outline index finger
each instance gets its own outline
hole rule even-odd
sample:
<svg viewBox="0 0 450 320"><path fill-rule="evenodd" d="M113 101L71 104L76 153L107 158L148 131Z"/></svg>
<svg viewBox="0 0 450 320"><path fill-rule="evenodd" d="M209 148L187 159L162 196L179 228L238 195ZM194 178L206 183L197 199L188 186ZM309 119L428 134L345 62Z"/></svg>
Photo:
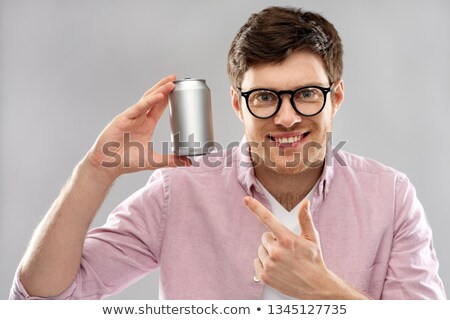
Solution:
<svg viewBox="0 0 450 320"><path fill-rule="evenodd" d="M174 75L168 75L162 79L151 88L145 92L141 98L141 100L154 92L164 85L169 82L172 82L176 80L176 76Z"/></svg>
<svg viewBox="0 0 450 320"><path fill-rule="evenodd" d="M245 205L257 216L261 223L262 223L271 231L272 231L276 238L280 240L286 237L286 235L293 233L279 221L272 213L257 200L249 196L245 196L243 200Z"/></svg>
<svg viewBox="0 0 450 320"><path fill-rule="evenodd" d="M136 104L129 108L126 112L126 116L130 118L135 118L139 116L144 113L148 112L153 109L152 114L156 122L158 121L162 113L167 105L167 102L161 103L166 99L168 94L172 91L174 87L173 83L169 81L164 84L151 93L145 94Z"/></svg>

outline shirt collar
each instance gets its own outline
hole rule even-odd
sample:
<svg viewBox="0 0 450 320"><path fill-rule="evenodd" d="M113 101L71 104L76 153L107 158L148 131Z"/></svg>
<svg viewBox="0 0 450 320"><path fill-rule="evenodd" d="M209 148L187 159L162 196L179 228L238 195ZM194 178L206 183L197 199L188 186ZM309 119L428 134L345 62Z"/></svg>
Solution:
<svg viewBox="0 0 450 320"><path fill-rule="evenodd" d="M259 188L254 172L254 168L252 162L250 154L250 146L245 136L241 140L236 152L237 176L239 182L244 188L247 194L252 195L253 193L253 189L262 194L262 192ZM318 184L317 192L325 199L327 194L329 191L330 184L333 178L335 162L333 158L334 157L331 138L327 142L326 155L324 168Z"/></svg>
<svg viewBox="0 0 450 320"><path fill-rule="evenodd" d="M334 169L335 164L334 157L332 142L331 138L327 140L325 162L322 174L320 179L319 180L318 192L325 200L327 193L328 195L330 185L334 175Z"/></svg>
<svg viewBox="0 0 450 320"><path fill-rule="evenodd" d="M243 186L247 194L252 195L252 187L256 187L254 188L258 190L260 189L256 188L257 184L257 181L254 173L254 169L250 154L250 146L245 136L241 140L236 152L237 162L237 174L239 183Z"/></svg>

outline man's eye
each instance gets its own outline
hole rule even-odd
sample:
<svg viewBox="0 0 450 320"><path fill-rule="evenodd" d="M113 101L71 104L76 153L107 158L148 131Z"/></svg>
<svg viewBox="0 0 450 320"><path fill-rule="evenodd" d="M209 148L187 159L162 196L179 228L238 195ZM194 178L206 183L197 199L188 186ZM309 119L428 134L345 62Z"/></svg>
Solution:
<svg viewBox="0 0 450 320"><path fill-rule="evenodd" d="M298 92L295 96L295 99L306 100L314 100L319 99L321 95L320 92L316 92L319 91L313 88L308 88Z"/></svg>
<svg viewBox="0 0 450 320"><path fill-rule="evenodd" d="M268 92L261 92L263 93L259 93L256 95L256 99L261 102L270 102L274 100L275 99L272 93Z"/></svg>
<svg viewBox="0 0 450 320"><path fill-rule="evenodd" d="M309 90L307 91L302 92L302 96L305 98L309 98L313 96L313 95L312 91Z"/></svg>
<svg viewBox="0 0 450 320"><path fill-rule="evenodd" d="M315 94L312 90L309 89L301 92L301 96L306 99L311 98L313 98Z"/></svg>

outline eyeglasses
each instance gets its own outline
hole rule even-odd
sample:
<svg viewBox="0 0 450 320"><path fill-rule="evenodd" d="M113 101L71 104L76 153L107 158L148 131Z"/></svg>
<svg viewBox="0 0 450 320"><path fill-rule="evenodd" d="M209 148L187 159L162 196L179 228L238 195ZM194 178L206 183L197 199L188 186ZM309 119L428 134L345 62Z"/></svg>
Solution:
<svg viewBox="0 0 450 320"><path fill-rule="evenodd" d="M308 86L299 88L293 91L289 90L275 91L275 90L260 88L251 90L244 92L238 87L241 96L244 97L249 111L254 117L261 119L266 119L275 115L280 109L282 102L281 96L289 93L291 105L297 113L303 116L310 117L319 114L323 109L326 103L327 94L331 91L333 84L331 84L328 88L317 86Z"/></svg>

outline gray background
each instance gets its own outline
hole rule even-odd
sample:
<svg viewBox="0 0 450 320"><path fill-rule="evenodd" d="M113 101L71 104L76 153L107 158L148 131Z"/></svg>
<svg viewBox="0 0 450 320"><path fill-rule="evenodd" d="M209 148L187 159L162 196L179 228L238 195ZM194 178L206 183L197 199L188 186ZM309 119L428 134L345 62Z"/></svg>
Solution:
<svg viewBox="0 0 450 320"><path fill-rule="evenodd" d="M243 128L231 108L225 64L228 47L234 35L250 14L272 4L301 6L322 13L333 22L342 36L345 52L345 101L335 121L334 143L347 139L346 150L376 159L408 174L414 184L427 212L434 234L435 245L441 264L440 273L446 285L450 289L450 255L447 245L450 239L449 203L450 109L449 101L450 77L450 2L445 0L409 1L234 1L111 1L12 0L0 2L0 151L0 299L7 299L14 272L35 227L47 210L77 163L83 156L104 126L116 115L135 102L145 90L166 74L175 73L179 77L205 77L213 93L214 124L217 141L224 145L241 139ZM93 224L99 225L119 202L145 183L151 172L122 176L115 184ZM114 298L122 299L152 299L158 296L158 273L148 276ZM170 138L167 111L157 128L154 139L157 145Z"/></svg>

